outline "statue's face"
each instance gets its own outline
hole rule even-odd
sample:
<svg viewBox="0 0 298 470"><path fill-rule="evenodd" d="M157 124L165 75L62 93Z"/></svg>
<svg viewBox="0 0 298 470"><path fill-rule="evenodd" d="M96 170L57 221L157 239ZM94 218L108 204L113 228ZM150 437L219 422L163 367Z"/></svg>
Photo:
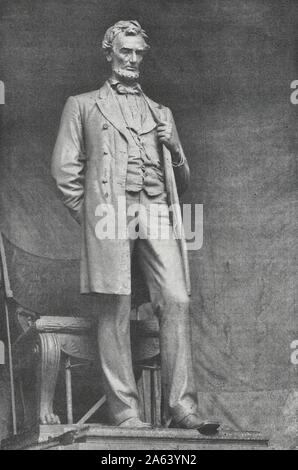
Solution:
<svg viewBox="0 0 298 470"><path fill-rule="evenodd" d="M119 33L116 37L113 43L113 47L106 59L111 63L113 73L118 79L126 81L136 81L139 76L139 69L146 50L146 44L141 35L133 36L127 36L123 33Z"/></svg>

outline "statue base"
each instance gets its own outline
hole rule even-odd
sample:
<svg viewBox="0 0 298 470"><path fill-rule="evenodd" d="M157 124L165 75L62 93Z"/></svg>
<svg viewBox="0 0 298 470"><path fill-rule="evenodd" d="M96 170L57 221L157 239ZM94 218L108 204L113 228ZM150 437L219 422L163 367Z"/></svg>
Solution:
<svg viewBox="0 0 298 470"><path fill-rule="evenodd" d="M40 425L30 431L4 439L1 443L1 450L23 449L32 450L117 450L215 450L240 449L255 450L268 450L268 438L257 432L236 432L228 430L221 430L216 436L203 436L196 430L189 430L162 428L144 429L127 429L96 424L82 426L74 425Z"/></svg>

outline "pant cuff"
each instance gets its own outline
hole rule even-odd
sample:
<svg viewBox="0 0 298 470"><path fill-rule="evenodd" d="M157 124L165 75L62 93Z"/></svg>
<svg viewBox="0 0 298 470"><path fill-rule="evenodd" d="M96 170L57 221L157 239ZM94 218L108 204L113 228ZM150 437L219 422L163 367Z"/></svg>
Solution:
<svg viewBox="0 0 298 470"><path fill-rule="evenodd" d="M188 407L178 407L170 411L171 416L174 422L177 423L181 422L184 418L192 414L197 414L197 406L195 405Z"/></svg>
<svg viewBox="0 0 298 470"><path fill-rule="evenodd" d="M140 420L139 412L136 410L132 410L132 409L130 410L126 410L116 414L115 416L114 414L113 420L117 426L118 426L125 421L130 418L139 418Z"/></svg>

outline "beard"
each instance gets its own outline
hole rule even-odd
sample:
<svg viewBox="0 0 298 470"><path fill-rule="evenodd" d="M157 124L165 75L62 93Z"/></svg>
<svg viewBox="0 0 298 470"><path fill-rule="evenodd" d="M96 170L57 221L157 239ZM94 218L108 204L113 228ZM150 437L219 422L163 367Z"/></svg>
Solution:
<svg viewBox="0 0 298 470"><path fill-rule="evenodd" d="M129 83L136 82L138 79L140 74L138 70L135 71L127 70L120 68L113 68L113 71L116 76L120 79L126 82L131 82Z"/></svg>

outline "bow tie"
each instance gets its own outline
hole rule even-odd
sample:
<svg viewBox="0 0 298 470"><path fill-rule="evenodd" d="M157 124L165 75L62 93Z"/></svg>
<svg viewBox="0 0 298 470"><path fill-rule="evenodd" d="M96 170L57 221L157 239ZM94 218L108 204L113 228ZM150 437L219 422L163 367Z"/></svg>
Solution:
<svg viewBox="0 0 298 470"><path fill-rule="evenodd" d="M140 95L140 92L139 85L135 85L134 87L128 87L119 83L118 82L115 86L116 90L119 94L131 94Z"/></svg>

